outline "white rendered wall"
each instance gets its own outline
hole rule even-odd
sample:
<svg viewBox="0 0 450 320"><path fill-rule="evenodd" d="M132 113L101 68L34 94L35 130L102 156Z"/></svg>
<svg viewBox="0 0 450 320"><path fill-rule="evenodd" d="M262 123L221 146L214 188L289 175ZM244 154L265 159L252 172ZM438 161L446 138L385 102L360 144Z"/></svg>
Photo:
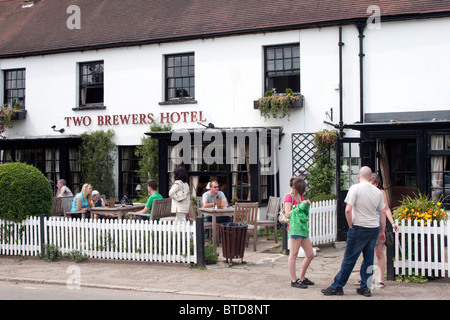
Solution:
<svg viewBox="0 0 450 320"><path fill-rule="evenodd" d="M324 113L333 108L334 123L339 123L339 27L329 27L199 40L153 45L0 60L0 70L26 68L26 98L27 120L15 122L13 128L6 131L7 137L38 136L62 136L52 131L51 126L65 129L64 135L78 135L87 131L111 129L115 131L115 144L120 145L137 145L149 128L149 124L125 124L106 126L97 126L97 118L105 116L152 113L156 121L161 113L202 112L203 119L219 128L281 126L285 135L280 146L280 178L282 195L289 190L288 181L292 174L292 133L312 133L325 128L333 129L322 121L329 120ZM389 23L381 23L381 29L365 30L364 47L364 113L445 110L450 109L450 37L450 18ZM264 71L263 46L300 43L301 92L305 97L305 107L291 111L290 119L269 119L265 121L253 107L253 102L264 94ZM197 104L159 105L164 99L164 55L195 52L195 87ZM343 123L353 123L360 120L359 101L359 40L356 26L343 26ZM72 111L78 104L78 63L104 60L105 76L104 110ZM66 118L88 116L93 120L90 126L76 126ZM173 129L200 128L195 122L173 124ZM347 136L358 136L359 132L347 130Z"/></svg>

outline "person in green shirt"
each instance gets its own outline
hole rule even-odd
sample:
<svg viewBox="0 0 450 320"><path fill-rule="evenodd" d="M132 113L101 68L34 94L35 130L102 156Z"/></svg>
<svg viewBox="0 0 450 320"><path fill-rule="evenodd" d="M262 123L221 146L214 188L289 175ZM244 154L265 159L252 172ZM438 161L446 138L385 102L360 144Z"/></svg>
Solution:
<svg viewBox="0 0 450 320"><path fill-rule="evenodd" d="M291 184L292 190L291 195L298 204L293 207L287 215L289 216L289 228L288 232L289 238L290 252L288 260L288 266L291 278L291 286L298 288L306 288L310 285L314 285L314 283L305 277L306 271L314 257L312 245L309 236L309 226L308 228L309 215L310 201L302 199L306 188L306 183L301 177L297 177L292 180ZM302 263L300 274L298 278L297 278L295 269L296 261L300 247L302 247L305 253L305 257Z"/></svg>
<svg viewBox="0 0 450 320"><path fill-rule="evenodd" d="M138 213L144 213L148 215L147 220L148 218L149 220L151 211L153 200L158 199L163 199L162 195L157 192L157 188L158 186L156 181L154 180L149 180L147 183L147 187L148 193L150 196L147 201L146 206Z"/></svg>

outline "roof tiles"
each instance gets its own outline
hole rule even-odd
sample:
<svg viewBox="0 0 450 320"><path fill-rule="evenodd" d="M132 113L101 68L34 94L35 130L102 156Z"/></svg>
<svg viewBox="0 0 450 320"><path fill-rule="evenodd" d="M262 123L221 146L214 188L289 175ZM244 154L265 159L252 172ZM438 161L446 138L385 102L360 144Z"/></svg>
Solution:
<svg viewBox="0 0 450 320"><path fill-rule="evenodd" d="M22 8L23 0L0 0L0 57L70 51L138 44L152 43L263 31L267 31L344 23L349 23L354 19L367 18L372 14L366 12L369 5L379 5L383 18L402 16L413 16L438 13L450 17L450 0L339 0L284 0L280 1L266 0L228 0L224 1L210 0L39 0L32 7ZM68 29L67 20L74 17L72 12L67 10L71 4L80 7L80 29Z"/></svg>

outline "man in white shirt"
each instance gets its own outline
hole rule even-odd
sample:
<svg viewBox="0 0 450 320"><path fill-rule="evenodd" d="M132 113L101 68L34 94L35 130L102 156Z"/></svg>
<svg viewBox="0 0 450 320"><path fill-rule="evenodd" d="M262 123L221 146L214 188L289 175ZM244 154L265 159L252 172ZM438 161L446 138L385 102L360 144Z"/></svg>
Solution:
<svg viewBox="0 0 450 320"><path fill-rule="evenodd" d="M368 167L362 167L358 175L360 183L351 186L345 200L346 206L345 213L349 228L347 236L347 244L341 268L339 272L334 279L333 283L329 288L320 290L325 295L343 295L343 288L347 282L357 260L362 252L363 254L363 260L360 271L361 279L361 287L357 289L357 293L368 297L372 295L367 283L372 279L373 271L374 249L378 237L380 243L385 243L385 206L383 197L380 190L370 183L370 178L373 171Z"/></svg>
<svg viewBox="0 0 450 320"><path fill-rule="evenodd" d="M210 187L210 191L205 192L202 197L202 205L204 208L213 207L215 206L215 200L220 199L222 205L226 208L228 204L226 197L223 192L219 190L219 186L218 181L213 180L209 182ZM230 222L232 221L231 217L225 216L216 216L216 222L221 223ZM209 215L204 215L204 222L211 222L213 218ZM205 236L208 237L209 235L209 230L206 230Z"/></svg>

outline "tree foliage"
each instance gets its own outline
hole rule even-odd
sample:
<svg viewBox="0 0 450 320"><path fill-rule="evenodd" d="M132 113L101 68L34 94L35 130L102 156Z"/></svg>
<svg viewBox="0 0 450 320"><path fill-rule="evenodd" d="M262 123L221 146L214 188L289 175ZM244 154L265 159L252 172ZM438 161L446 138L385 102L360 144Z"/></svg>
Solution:
<svg viewBox="0 0 450 320"><path fill-rule="evenodd" d="M53 192L49 182L42 172L33 166L22 163L15 162L13 163L7 163L0 165L0 218L14 222L20 222L31 216L38 216L42 214L50 215L53 202Z"/></svg>
<svg viewBox="0 0 450 320"><path fill-rule="evenodd" d="M141 159L138 164L139 168L139 175L141 183L144 184L150 179L157 181L159 181L159 165L158 157L159 153L158 146L158 140L154 139L153 140L150 136L146 136L141 139L141 145L136 147L135 155ZM165 125L155 122L149 127L151 132L167 131L171 131L171 124ZM141 191L145 197L147 194L147 189L145 185L141 190Z"/></svg>
<svg viewBox="0 0 450 320"><path fill-rule="evenodd" d="M82 141L79 151L79 160L82 172L82 178L85 183L90 183L94 189L98 190L100 194L104 194L108 197L115 197L115 185L113 173L115 159L114 152L116 147L113 141L114 133L112 130L104 131L103 130L80 134Z"/></svg>

